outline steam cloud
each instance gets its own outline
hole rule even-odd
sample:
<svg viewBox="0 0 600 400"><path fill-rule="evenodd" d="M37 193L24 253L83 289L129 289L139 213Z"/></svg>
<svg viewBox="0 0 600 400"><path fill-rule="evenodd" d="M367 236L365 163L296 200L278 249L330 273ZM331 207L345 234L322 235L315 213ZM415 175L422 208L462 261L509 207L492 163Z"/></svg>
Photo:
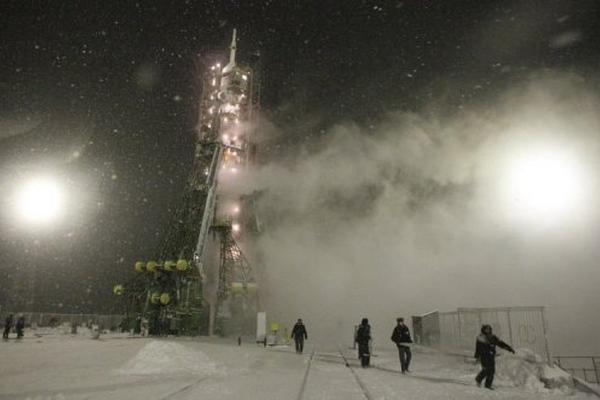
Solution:
<svg viewBox="0 0 600 400"><path fill-rule="evenodd" d="M446 310L472 306L546 305L549 311L551 344L563 353L600 351L597 334L600 329L598 315L600 272L596 265L600 252L596 239L600 225L594 207L598 183L600 104L588 82L573 74L545 72L533 76L520 87L503 93L492 106L470 109L446 118L430 111L417 114L394 112L375 130L365 130L348 122L335 127L318 146L318 151L298 151L297 157L263 166L251 179L257 189L265 190L257 207L267 229L256 244L263 258L263 302L271 320L287 324L302 316L314 341L349 344L352 339L352 326L365 316L371 319L378 344L387 344L396 317L416 315L435 309ZM585 205L557 222L550 216L535 220L515 218L498 190L503 171L512 154L541 144L551 143L575 155L584 172Z"/></svg>

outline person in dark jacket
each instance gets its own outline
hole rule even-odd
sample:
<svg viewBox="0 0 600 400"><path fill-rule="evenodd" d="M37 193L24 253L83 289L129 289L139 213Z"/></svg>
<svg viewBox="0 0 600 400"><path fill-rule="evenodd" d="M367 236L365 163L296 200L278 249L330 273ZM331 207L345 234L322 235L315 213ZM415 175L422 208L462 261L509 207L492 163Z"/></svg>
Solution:
<svg viewBox="0 0 600 400"><path fill-rule="evenodd" d="M134 335L140 335L142 331L142 318L141 314L138 314L136 318L133 331Z"/></svg>
<svg viewBox="0 0 600 400"><path fill-rule="evenodd" d="M6 317L5 322L3 334L3 339L7 339L9 338L9 334L13 324L13 314L10 314Z"/></svg>
<svg viewBox="0 0 600 400"><path fill-rule="evenodd" d="M360 325L357 330L355 340L358 345L358 354L361 361L361 366L365 368L369 367L370 363L370 350L369 346L371 339L371 328L368 322L368 318L363 318Z"/></svg>
<svg viewBox="0 0 600 400"><path fill-rule="evenodd" d="M475 359L479 360L482 366L482 369L475 379L479 387L485 378L485 387L488 389L493 389L492 387L495 371L496 346L506 350L514 354L515 352L513 348L501 340L493 334L491 325L483 325L481 329L481 334L477 336L476 344Z"/></svg>
<svg viewBox="0 0 600 400"><path fill-rule="evenodd" d="M25 321L25 317L22 315L20 315L19 318L18 318L15 326L17 334L17 339L19 339L23 338L24 334Z"/></svg>
<svg viewBox="0 0 600 400"><path fill-rule="evenodd" d="M409 368L412 356L410 347L408 344L412 343L409 329L404 323L404 318L397 318L397 325L394 329L392 334L391 339L397 346L399 353L402 374L409 372Z"/></svg>
<svg viewBox="0 0 600 400"><path fill-rule="evenodd" d="M307 332L304 324L303 323L302 319L298 319L292 330L291 336L295 343L296 352L299 354L303 353L304 340L308 339L307 338Z"/></svg>

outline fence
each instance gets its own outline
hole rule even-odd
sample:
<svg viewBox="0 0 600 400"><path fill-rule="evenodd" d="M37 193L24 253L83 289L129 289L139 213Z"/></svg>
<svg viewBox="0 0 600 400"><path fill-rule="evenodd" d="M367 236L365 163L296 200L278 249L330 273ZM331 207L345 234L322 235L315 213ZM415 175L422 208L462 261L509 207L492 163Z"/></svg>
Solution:
<svg viewBox="0 0 600 400"><path fill-rule="evenodd" d="M461 350L473 350L476 336L480 333L480 329L483 324L491 325L495 334L516 348L527 348L544 357L550 362L550 353L546 334L547 330L544 307L509 307L507 308L460 308L452 312L440 312L436 311L420 316L413 316L413 327L416 339L422 344L434 347Z"/></svg>
<svg viewBox="0 0 600 400"><path fill-rule="evenodd" d="M600 356L555 356L554 358L560 367L573 375L590 383L600 384Z"/></svg>
<svg viewBox="0 0 600 400"><path fill-rule="evenodd" d="M106 315L96 314L70 314L48 313L41 313L37 312L29 313L22 313L12 312L14 316L21 314L25 317L25 321L26 325L36 325L40 327L53 326L61 325L66 323L70 325L74 323L78 325L84 325L89 323L99 325L106 329L116 330L124 317L123 315L111 314ZM5 312L2 314L7 315L12 313L10 312Z"/></svg>

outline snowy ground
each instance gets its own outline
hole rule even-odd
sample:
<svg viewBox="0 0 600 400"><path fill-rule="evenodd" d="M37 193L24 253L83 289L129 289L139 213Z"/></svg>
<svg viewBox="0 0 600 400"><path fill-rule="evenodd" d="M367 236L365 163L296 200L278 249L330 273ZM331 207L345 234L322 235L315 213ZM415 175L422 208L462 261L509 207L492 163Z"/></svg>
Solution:
<svg viewBox="0 0 600 400"><path fill-rule="evenodd" d="M549 390L534 384L519 386L507 375L498 377L496 392L477 388L473 380L478 368L464 358L440 354L430 350L415 348L411 375L400 375L397 355L392 349L379 351L371 361L375 368L365 370L358 368L355 352L349 349L342 350L353 368L346 367L343 358L335 349L317 349L311 358L313 348L309 346L305 355L297 355L287 347L265 349L249 343L239 347L231 341L220 339L165 339L129 338L123 335L105 335L99 340L92 340L88 334L70 335L49 332L40 336L27 335L25 339L0 342L0 399L60 400L65 399L145 399L261 399L318 399L322 400L399 399L596 399L588 395L573 391Z"/></svg>

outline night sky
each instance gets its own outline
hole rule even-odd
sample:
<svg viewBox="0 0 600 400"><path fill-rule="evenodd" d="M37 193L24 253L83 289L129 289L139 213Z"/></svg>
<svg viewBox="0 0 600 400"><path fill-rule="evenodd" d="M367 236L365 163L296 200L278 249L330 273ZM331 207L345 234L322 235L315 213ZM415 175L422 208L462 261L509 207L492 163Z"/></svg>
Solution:
<svg viewBox="0 0 600 400"><path fill-rule="evenodd" d="M573 71L587 77L595 72L600 60L598 19L600 3L593 1L425 1L196 1L94 2L82 1L56 2L18 1L4 2L0 10L0 166L3 200L8 194L10 184L31 171L50 169L64 175L79 196L71 217L49 232L24 232L11 226L4 212L0 224L0 304L6 304L15 269L33 262L38 267L40 301L37 310L90 311L116 311L111 286L133 274L133 262L152 257L179 199L191 164L199 91L198 72L203 60L228 47L233 27L239 31L238 53L242 59L256 49L262 53L263 115L286 134L262 146L266 159L276 147L292 153L339 121L353 121L368 129L391 110L414 111L437 108L455 114L468 104L489 102L508 85L514 85L536 70L548 68Z"/></svg>

